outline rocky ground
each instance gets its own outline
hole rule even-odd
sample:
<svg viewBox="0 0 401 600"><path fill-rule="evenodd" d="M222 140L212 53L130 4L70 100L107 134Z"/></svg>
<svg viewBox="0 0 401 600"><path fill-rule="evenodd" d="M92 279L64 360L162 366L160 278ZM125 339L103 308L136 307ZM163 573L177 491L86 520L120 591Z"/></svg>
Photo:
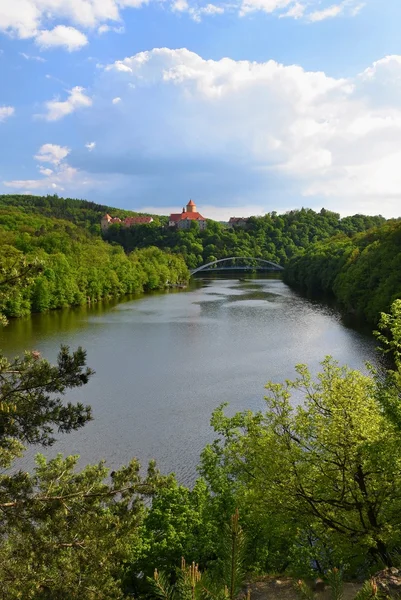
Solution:
<svg viewBox="0 0 401 600"><path fill-rule="evenodd" d="M251 593L250 600L300 600L300 597L295 588L295 582L293 578L286 577L278 578L266 577L250 584L248 587ZM361 587L361 584L355 583L345 583L343 600L353 600L353 599ZM315 590L316 600L331 600L330 589L326 586L318 585Z"/></svg>
<svg viewBox="0 0 401 600"><path fill-rule="evenodd" d="M300 597L295 588L295 579L287 577L278 578L272 577L265 577L249 584L248 588L250 591L250 600L300 600ZM395 568L391 568L379 572L374 577L379 592L385 597L390 597L394 599L401 600L401 569ZM354 583L344 582L343 600L353 600L358 592L362 588L362 583ZM316 600L331 600L330 588L322 582L318 582L314 586L314 592Z"/></svg>

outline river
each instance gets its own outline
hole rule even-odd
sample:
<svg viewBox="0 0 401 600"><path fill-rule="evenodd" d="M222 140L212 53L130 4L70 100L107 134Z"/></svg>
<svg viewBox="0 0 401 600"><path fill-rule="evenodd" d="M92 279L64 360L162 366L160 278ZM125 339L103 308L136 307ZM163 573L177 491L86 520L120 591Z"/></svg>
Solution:
<svg viewBox="0 0 401 600"><path fill-rule="evenodd" d="M209 424L211 411L222 402L229 402L229 413L246 409L263 409L264 384L269 380L278 382L295 376L294 365L303 361L315 372L325 355L330 354L342 363L363 369L365 360L376 362L375 340L370 336L344 326L339 313L327 306L311 302L295 293L277 277L237 278L199 279L186 291L150 295L121 302L62 310L13 321L0 332L0 346L7 355L17 355L25 349L39 350L48 360L55 360L60 343L75 348L80 345L87 350L87 363L97 372L86 387L68 394L68 399L88 403L93 406L94 420L78 432L59 436L57 443L45 453L52 457L58 452L81 455L80 466L103 458L114 469L136 455L143 463L154 457L163 472L174 471L183 483L190 484L196 476L196 468L201 450L214 436ZM22 461L22 467L31 468L32 451Z"/></svg>

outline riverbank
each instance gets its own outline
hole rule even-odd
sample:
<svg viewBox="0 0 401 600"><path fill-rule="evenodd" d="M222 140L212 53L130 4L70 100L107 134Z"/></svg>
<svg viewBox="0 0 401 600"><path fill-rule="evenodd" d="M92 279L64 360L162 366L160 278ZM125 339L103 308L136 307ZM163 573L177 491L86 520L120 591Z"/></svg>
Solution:
<svg viewBox="0 0 401 600"><path fill-rule="evenodd" d="M401 222L393 220L369 231L351 237L339 236L328 241L316 243L308 247L303 254L292 258L287 265L283 276L286 283L314 298L324 295L334 297L341 310L355 319L363 319L373 327L377 325L381 312L388 312L393 301L401 297Z"/></svg>
<svg viewBox="0 0 401 600"><path fill-rule="evenodd" d="M49 455L78 453L82 464L94 463L102 456L111 468L116 468L136 455L144 465L154 457L163 472L176 472L180 481L189 485L195 480L200 451L214 436L209 424L211 412L222 402L229 402L231 412L248 409L256 411L263 407L264 386L269 379L278 382L294 378L296 363L307 362L313 372L319 371L319 362L329 353L341 362L363 370L365 361L376 362L375 339L364 332L345 327L338 312L331 307L311 302L295 293L277 277L244 277L239 278L208 278L192 280L186 289L169 289L167 293L158 291L107 301L38 314L14 320L0 332L0 346L7 356L15 356L27 350L38 350L51 361L55 360L61 343L74 348L81 345L87 352L87 363L97 373L84 390L75 390L69 399L91 404L95 419L82 430L60 438L54 447L46 451Z"/></svg>
<svg viewBox="0 0 401 600"><path fill-rule="evenodd" d="M27 254L10 245L0 245L0 258L2 262L4 290L0 307L0 314L7 318L17 318L32 313L41 313L73 306L91 305L103 300L114 298L121 298L127 295L172 288L181 288L188 283L190 274L181 256L166 253L156 248L149 248L133 252L127 256L121 248L111 246L97 239L90 239L80 246L76 244L65 247L63 253L37 251Z"/></svg>

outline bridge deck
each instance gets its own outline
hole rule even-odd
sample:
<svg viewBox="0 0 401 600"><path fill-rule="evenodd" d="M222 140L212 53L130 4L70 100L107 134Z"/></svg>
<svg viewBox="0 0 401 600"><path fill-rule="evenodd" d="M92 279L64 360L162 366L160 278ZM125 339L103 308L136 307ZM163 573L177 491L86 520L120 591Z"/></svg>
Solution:
<svg viewBox="0 0 401 600"><path fill-rule="evenodd" d="M208 271L237 270L252 270L275 271L282 271L283 267L271 261L264 259L253 257L243 257L235 256L221 259L217 259L190 271L191 275L193 275L199 272ZM216 266L231 261L250 261L258 263L253 265L234 265L231 267Z"/></svg>
<svg viewBox="0 0 401 600"><path fill-rule="evenodd" d="M198 272L202 273L209 272L232 271L254 271L275 272L281 272L281 269L270 267L263 267L255 266L257 267L247 266L234 266L230 267L226 267L206 268Z"/></svg>

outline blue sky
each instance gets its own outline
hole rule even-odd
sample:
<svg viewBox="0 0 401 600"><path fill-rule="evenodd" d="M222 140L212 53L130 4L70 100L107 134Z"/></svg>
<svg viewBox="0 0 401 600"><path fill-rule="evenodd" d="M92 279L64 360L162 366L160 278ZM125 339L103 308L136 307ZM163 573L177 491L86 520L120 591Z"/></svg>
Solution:
<svg viewBox="0 0 401 600"><path fill-rule="evenodd" d="M165 214L180 207L193 197L204 216L221 219L275 210L279 212L303 206L332 209L344 215L360 212L400 217L401 167L401 2L391 0L211 0L0 0L0 193L33 193L77 197L135 210L150 210Z"/></svg>

